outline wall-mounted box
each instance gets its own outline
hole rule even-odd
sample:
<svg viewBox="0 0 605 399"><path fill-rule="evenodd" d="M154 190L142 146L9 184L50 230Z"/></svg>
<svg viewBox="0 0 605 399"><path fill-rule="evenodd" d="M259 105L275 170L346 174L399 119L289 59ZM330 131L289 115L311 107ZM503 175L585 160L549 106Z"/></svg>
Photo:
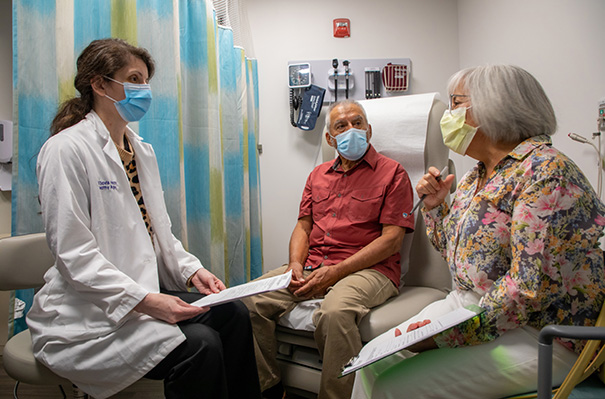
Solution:
<svg viewBox="0 0 605 399"><path fill-rule="evenodd" d="M5 120L0 120L0 163L8 163L12 161L13 149L13 125L11 121Z"/></svg>

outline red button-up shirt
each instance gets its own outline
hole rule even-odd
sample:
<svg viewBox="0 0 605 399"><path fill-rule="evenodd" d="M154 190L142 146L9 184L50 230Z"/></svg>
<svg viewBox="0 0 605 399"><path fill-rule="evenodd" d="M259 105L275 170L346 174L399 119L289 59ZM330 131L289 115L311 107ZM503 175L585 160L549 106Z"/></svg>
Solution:
<svg viewBox="0 0 605 399"><path fill-rule="evenodd" d="M339 159L321 164L312 171L307 180L300 205L299 218L311 215L313 219L313 225L309 240L309 254L304 268L315 268L321 265L328 266L337 264L356 253L381 235L383 224L387 224L401 226L411 233L414 228L414 216L403 217L403 212L409 212L412 206L413 196L410 180L404 168L397 162L380 154L370 145L362 161L346 173L340 167ZM398 287L401 273L400 254L398 252L372 267L385 275Z"/></svg>

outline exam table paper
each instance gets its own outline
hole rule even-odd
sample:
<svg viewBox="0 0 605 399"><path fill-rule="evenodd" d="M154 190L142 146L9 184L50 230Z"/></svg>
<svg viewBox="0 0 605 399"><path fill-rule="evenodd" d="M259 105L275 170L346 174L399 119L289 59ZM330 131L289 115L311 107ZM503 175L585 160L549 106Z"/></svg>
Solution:
<svg viewBox="0 0 605 399"><path fill-rule="evenodd" d="M376 345L372 345L372 341L363 347L358 355L351 360L343 369L341 376L344 376L373 363L434 335L457 325L481 313L482 309L473 305L472 309L460 308L433 320L429 324L396 337L389 340L383 341Z"/></svg>
<svg viewBox="0 0 605 399"><path fill-rule="evenodd" d="M289 286L291 280L292 274L291 270L286 273L270 278L251 282L228 288L218 293L208 295L192 303L192 305L201 307L217 305L265 292L272 291L285 288Z"/></svg>

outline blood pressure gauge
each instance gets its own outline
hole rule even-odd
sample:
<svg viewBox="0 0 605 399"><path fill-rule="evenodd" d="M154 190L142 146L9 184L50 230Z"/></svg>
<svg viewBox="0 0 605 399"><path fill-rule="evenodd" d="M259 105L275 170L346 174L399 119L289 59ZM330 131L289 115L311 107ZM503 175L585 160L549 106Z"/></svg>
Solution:
<svg viewBox="0 0 605 399"><path fill-rule="evenodd" d="M288 66L289 70L289 82L288 84L289 88L300 88L309 87L311 84L311 71L309 63L302 63L298 64L291 64Z"/></svg>

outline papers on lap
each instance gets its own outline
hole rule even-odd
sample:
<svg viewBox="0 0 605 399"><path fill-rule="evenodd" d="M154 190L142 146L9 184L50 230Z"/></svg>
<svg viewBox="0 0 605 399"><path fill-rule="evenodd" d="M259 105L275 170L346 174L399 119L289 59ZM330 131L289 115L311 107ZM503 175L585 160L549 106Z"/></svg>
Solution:
<svg viewBox="0 0 605 399"><path fill-rule="evenodd" d="M249 296L255 295L260 293L272 291L288 287L290 283L292 275L291 271L274 277L251 282L228 288L218 293L208 295L192 303L192 305L201 307L208 306L213 306L232 301Z"/></svg>
<svg viewBox="0 0 605 399"><path fill-rule="evenodd" d="M464 308L460 308L433 320L428 324L415 330L406 333L402 331L402 335L395 337L393 333L393 339L383 341L376 345L372 345L372 341L363 347L358 355L352 359L342 370L341 377L351 373L408 347L438 333L442 332L463 322L481 313L483 309L474 305Z"/></svg>

